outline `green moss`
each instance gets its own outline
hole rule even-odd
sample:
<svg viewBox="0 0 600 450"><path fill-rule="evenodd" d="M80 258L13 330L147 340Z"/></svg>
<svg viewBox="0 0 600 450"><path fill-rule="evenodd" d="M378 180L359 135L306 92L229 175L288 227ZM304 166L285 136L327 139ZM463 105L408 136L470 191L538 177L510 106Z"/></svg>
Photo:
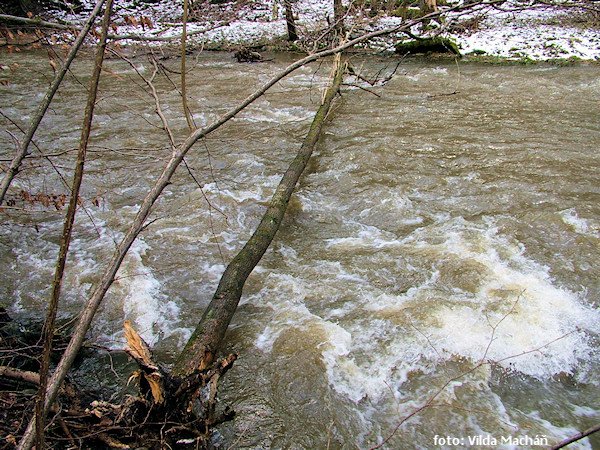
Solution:
<svg viewBox="0 0 600 450"><path fill-rule="evenodd" d="M416 54L439 53L449 53L457 55L461 55L457 45L452 40L445 38L438 37L436 38L431 38L400 43L396 45L396 52L402 54Z"/></svg>
<svg viewBox="0 0 600 450"><path fill-rule="evenodd" d="M404 20L410 20L417 19L423 16L425 14L421 10L417 8L413 8L403 5L391 13L390 15L397 17L401 17Z"/></svg>

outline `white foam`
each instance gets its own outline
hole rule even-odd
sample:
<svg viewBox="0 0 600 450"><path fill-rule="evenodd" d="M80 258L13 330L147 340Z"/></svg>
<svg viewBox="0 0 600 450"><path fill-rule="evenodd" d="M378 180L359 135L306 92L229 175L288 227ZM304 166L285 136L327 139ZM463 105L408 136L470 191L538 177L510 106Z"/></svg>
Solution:
<svg viewBox="0 0 600 450"><path fill-rule="evenodd" d="M357 237L328 240L328 247L343 252L354 252L363 246L411 253L438 266L427 278L404 293L395 294L379 289L360 278L347 277L359 286L357 301L340 315L333 310L330 319L340 318L339 323L323 325L328 332L322 353L330 382L335 389L355 401L368 397L375 400L388 392L388 382L402 383L412 371L431 371L431 363L436 364L456 357L470 359L474 364L483 359L497 361L505 367L542 379L561 373L574 373L582 362L590 361L594 352L588 340L588 334L600 333L600 313L585 304L585 299L557 285L549 274L549 269L528 258L524 246L502 235L488 224L474 225L463 219L446 219L424 230L418 230L402 242L376 230L370 235L365 231ZM444 264L478 268L475 291L464 291L458 286L451 290L444 286L448 283L444 270ZM359 308L368 320L348 320Z"/></svg>
<svg viewBox="0 0 600 450"><path fill-rule="evenodd" d="M253 108L247 111L239 114L236 118L251 122L273 122L282 125L293 122L299 122L310 118L310 112L308 112L306 108L300 107L274 108L266 101L266 104L262 103L259 108Z"/></svg>
<svg viewBox="0 0 600 450"><path fill-rule="evenodd" d="M357 223L352 223L359 226L361 229L357 232L355 237L334 238L325 240L327 248L336 248L341 250L345 249L365 247L366 248L381 249L387 247L396 246L396 247L401 245L401 240L395 239L395 235L386 232L376 227L372 226L361 225Z"/></svg>
<svg viewBox="0 0 600 450"><path fill-rule="evenodd" d="M149 267L145 266L142 258L150 247L139 237L129 251L117 275L114 286L122 300L121 306L124 320L130 320L135 326L136 330L147 343L154 344L163 336L175 333L170 324L178 323L179 308L175 302L168 300L166 295L161 292L161 284L155 277Z"/></svg>
<svg viewBox="0 0 600 450"><path fill-rule="evenodd" d="M600 227L593 224L590 220L584 219L579 217L576 210L573 208L559 212L564 223L570 226L576 232L580 234L586 234L595 237L600 237Z"/></svg>
<svg viewBox="0 0 600 450"><path fill-rule="evenodd" d="M452 253L458 258L475 261L487 269L475 298L465 303L459 298L453 298L434 312L436 320L431 329L435 346L450 355L460 355L476 361L485 356L528 375L543 378L562 372L572 373L581 359L587 359L594 353L587 341L586 332L600 333L600 312L585 305L584 300L574 293L555 285L549 274L549 269L527 258L523 247L497 234L492 228L484 232L486 248L482 251L476 248L461 234L451 233L441 247L443 253ZM496 329L490 345L494 325Z"/></svg>

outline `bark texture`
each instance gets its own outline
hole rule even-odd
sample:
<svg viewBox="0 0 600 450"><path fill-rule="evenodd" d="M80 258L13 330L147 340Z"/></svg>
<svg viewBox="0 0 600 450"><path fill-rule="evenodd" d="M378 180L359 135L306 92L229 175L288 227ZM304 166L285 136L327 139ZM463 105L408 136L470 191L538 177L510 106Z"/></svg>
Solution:
<svg viewBox="0 0 600 450"><path fill-rule="evenodd" d="M185 377L209 367L212 363L239 302L246 279L260 260L270 244L279 228L295 186L306 166L317 142L324 122L335 96L339 92L344 70L338 54L336 58L336 68L332 83L327 91L311 125L310 129L299 151L282 178L258 227L246 244L230 263L223 274L217 289L209 305L206 309L195 331L177 360L172 375Z"/></svg>
<svg viewBox="0 0 600 450"><path fill-rule="evenodd" d="M344 21L344 9L341 0L333 0L334 12L334 28L338 34L342 34L345 30Z"/></svg>

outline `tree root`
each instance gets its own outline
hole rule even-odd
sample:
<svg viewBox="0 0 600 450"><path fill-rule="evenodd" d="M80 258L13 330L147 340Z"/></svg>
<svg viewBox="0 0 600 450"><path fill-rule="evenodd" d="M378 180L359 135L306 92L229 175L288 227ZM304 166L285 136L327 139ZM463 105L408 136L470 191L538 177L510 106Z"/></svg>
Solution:
<svg viewBox="0 0 600 450"><path fill-rule="evenodd" d="M134 330L126 325L126 334L130 348L126 350L138 363L139 369L129 378L138 381L138 395L125 395L119 403L112 403L80 389L72 382L66 383L61 390L57 401L50 411L45 432L45 443L48 448L137 448L142 447L151 449L174 448L211 449L211 438L214 427L233 418L236 412L229 408L219 408L217 402L217 388L219 380L231 367L238 356L230 355L217 361L208 368L184 379L173 377L162 367L153 361L150 349ZM39 364L33 355L23 355L23 336L18 336L23 328L19 326L0 326L0 440L0 449L15 449L33 414L39 376L36 371L20 369L16 366L38 368ZM10 320L3 321L10 324Z"/></svg>

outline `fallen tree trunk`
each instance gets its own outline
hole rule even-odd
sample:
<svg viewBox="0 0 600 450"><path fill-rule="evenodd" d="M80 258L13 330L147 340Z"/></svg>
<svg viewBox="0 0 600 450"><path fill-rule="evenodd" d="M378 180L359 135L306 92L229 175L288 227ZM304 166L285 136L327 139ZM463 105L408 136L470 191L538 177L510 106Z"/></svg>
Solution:
<svg viewBox="0 0 600 450"><path fill-rule="evenodd" d="M311 125L310 129L298 153L282 178L259 225L246 244L230 263L223 274L217 289L209 305L206 309L195 331L180 355L173 369L173 375L183 377L208 368L212 363L241 297L244 283L267 249L279 228L295 186L306 166L320 135L321 130L334 98L339 91L345 67L340 61L340 53L335 58L336 63L333 81L327 91Z"/></svg>
<svg viewBox="0 0 600 450"><path fill-rule="evenodd" d="M64 25L58 23L45 21L39 18L29 18L17 16L6 14L0 14L0 22L19 24L37 28L44 28L55 29L65 31L69 31L73 29L71 26Z"/></svg>
<svg viewBox="0 0 600 450"><path fill-rule="evenodd" d="M214 295L196 329L170 373L154 361L150 349L128 322L125 323L125 333L129 347L128 352L138 363L140 369L133 376L139 383L141 398L126 405L115 422L129 428L128 437L143 434L145 440L160 439L162 445L189 443L204 448L209 440L212 427L234 417L234 412L228 408L217 414L217 385L219 380L233 364L237 356L232 354L215 361L215 357L241 297L245 281L264 254L278 231L294 189L310 158L321 133L323 125L341 85L345 68L338 53L335 57L331 80L301 148L283 176L260 223L251 237L226 268ZM143 417L143 422L132 420L123 423L122 417ZM123 444L128 440L127 436L110 436ZM127 445L139 445L145 442L127 442ZM170 436L168 443L163 436ZM153 427L151 423L157 423L159 427Z"/></svg>

